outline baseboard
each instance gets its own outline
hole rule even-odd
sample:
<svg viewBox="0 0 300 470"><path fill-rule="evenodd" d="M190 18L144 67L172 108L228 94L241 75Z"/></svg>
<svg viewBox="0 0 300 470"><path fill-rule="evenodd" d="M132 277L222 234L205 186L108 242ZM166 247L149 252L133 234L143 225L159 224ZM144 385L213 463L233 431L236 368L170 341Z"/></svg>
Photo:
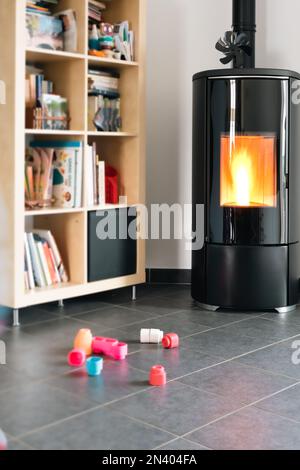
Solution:
<svg viewBox="0 0 300 470"><path fill-rule="evenodd" d="M191 270L185 269L147 269L146 271L147 279L147 283L154 284L191 284Z"/></svg>

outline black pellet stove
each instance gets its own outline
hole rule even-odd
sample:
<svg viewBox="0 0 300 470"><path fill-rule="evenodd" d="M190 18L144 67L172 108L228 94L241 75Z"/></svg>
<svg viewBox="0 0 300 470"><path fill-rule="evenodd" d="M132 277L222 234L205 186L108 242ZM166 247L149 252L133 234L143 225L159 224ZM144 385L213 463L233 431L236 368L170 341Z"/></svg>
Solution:
<svg viewBox="0 0 300 470"><path fill-rule="evenodd" d="M227 308L238 310L261 310L276 309L279 313L295 309L299 297L300 255L300 105L294 95L299 86L300 74L291 71L255 68L255 0L233 0L233 30L217 43L216 48L226 55L220 60L224 64L233 61L233 69L213 70L199 73L194 76L193 179L194 232L196 228L196 205L203 204L205 208L205 243L202 250L193 252L192 296L202 307L212 310Z"/></svg>

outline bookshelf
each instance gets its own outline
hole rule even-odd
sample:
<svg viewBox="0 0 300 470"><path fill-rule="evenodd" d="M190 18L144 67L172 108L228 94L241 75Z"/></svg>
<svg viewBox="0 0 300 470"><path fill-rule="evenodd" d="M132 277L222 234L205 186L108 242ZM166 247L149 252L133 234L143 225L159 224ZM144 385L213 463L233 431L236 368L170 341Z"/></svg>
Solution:
<svg viewBox="0 0 300 470"><path fill-rule="evenodd" d="M0 106L0 145L2 152L0 163L0 190L1 200L0 221L2 229L0 247L1 267L0 304L12 308L16 313L20 308L82 296L145 283L145 241L137 240L137 267L136 274L88 283L88 221L90 212L104 209L112 211L145 203L145 50L146 0L109 0L105 14L106 21L115 22L128 18L135 33L135 62L93 57L88 54L88 0L60 0L59 11L70 8L76 11L78 31L78 45L76 53L26 48L25 34L26 0L0 0L0 36L2 45L0 49L0 79L6 85L6 104ZM87 184L84 175L82 207L75 209L49 208L29 211L25 210L24 183L24 168L25 150L30 139L46 140L81 141L84 149L95 142L102 158L119 171L120 179L120 195L127 197L128 205L108 205L92 207L87 206ZM38 130L25 128L25 69L26 63L42 67L48 79L55 82L57 93L68 98L71 121L68 131ZM26 290L24 284L24 232L34 228L51 230L56 240L70 278L70 282L45 288ZM120 73L120 91L122 99L122 132L96 132L88 130L88 70L90 65L94 67L114 69ZM84 152L83 165L86 174L86 161Z"/></svg>

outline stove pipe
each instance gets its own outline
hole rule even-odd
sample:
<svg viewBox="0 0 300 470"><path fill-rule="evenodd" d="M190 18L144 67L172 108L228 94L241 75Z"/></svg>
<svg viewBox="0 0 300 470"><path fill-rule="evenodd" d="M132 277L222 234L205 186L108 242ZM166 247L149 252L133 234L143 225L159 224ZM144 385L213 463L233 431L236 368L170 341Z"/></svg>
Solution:
<svg viewBox="0 0 300 470"><path fill-rule="evenodd" d="M233 0L233 23L232 28L235 33L245 33L248 37L249 41L249 45L251 49L251 54L249 55L245 52L242 53L242 67L240 62L238 66L235 58L233 61L233 68L254 68L255 66L255 45L256 23L256 0Z"/></svg>

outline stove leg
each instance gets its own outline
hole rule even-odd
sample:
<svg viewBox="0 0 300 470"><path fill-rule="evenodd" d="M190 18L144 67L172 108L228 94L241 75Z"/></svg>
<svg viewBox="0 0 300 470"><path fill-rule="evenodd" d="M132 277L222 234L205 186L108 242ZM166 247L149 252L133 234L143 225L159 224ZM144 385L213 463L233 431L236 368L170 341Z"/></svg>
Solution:
<svg viewBox="0 0 300 470"><path fill-rule="evenodd" d="M132 289L132 301L136 301L137 299L136 290L136 286L133 286Z"/></svg>
<svg viewBox="0 0 300 470"><path fill-rule="evenodd" d="M60 308L64 308L64 301L63 300L59 300L58 303L58 307Z"/></svg>
<svg viewBox="0 0 300 470"><path fill-rule="evenodd" d="M19 315L19 309L14 309L13 312L13 327L18 327L20 326Z"/></svg>
<svg viewBox="0 0 300 470"><path fill-rule="evenodd" d="M196 301L196 305L202 309L213 312L215 312L221 307L217 306L216 306L204 304L197 302Z"/></svg>
<svg viewBox="0 0 300 470"><path fill-rule="evenodd" d="M276 308L274 309L278 312L276 313L282 314L291 312L295 310L296 310L297 306L295 305L291 306L279 308Z"/></svg>

